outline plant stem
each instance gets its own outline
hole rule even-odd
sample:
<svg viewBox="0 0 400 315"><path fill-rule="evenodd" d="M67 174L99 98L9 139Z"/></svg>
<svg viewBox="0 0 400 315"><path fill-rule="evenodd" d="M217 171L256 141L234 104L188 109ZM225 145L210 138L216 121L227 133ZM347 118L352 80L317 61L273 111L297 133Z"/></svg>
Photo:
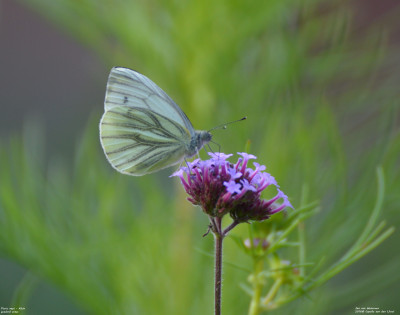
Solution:
<svg viewBox="0 0 400 315"><path fill-rule="evenodd" d="M299 264L301 265L299 269L300 271L300 276L304 278L305 276L305 270L306 256L306 252L305 245L306 247L305 240L305 223L303 222L299 222L298 228L299 248Z"/></svg>
<svg viewBox="0 0 400 315"><path fill-rule="evenodd" d="M222 234L224 238L235 226L236 226L241 222L235 221L225 229Z"/></svg>
<svg viewBox="0 0 400 315"><path fill-rule="evenodd" d="M254 276L253 282L253 293L252 298L249 309L248 315L258 315L260 312L260 302L263 285L262 281L260 279L260 273L263 271L264 261L263 259L256 259L255 262L253 277Z"/></svg>
<svg viewBox="0 0 400 315"><path fill-rule="evenodd" d="M214 237L215 243L215 315L221 315L221 297L222 275L222 243L224 237L221 232L221 223L222 219L217 217L214 222L215 222L216 230L213 230Z"/></svg>
<svg viewBox="0 0 400 315"><path fill-rule="evenodd" d="M274 283L267 295L261 302L266 309L268 309L268 305L275 297L277 293L283 282L283 280L282 278L278 278Z"/></svg>

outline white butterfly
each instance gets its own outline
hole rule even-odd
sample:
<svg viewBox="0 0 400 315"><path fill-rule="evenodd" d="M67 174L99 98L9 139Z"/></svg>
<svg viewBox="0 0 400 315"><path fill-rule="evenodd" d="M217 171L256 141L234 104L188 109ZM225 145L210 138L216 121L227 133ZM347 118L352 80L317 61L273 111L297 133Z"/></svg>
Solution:
<svg viewBox="0 0 400 315"><path fill-rule="evenodd" d="M109 162L119 172L130 175L139 176L157 171L181 162L184 158L193 156L206 144L211 140L212 136L209 132L195 130L186 115L174 101L159 87L144 75L129 69L115 66L111 71L108 79L105 100L105 111L100 122L100 139L102 147Z"/></svg>

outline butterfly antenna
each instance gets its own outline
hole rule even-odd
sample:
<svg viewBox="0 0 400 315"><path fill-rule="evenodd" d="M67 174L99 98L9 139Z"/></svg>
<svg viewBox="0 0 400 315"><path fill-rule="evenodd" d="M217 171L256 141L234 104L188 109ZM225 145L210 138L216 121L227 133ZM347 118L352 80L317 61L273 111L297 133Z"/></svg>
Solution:
<svg viewBox="0 0 400 315"><path fill-rule="evenodd" d="M226 129L227 127L227 125L241 121L248 119L246 118L248 117L243 117L243 118L233 121L220 125L217 126L207 131L209 132L216 129Z"/></svg>

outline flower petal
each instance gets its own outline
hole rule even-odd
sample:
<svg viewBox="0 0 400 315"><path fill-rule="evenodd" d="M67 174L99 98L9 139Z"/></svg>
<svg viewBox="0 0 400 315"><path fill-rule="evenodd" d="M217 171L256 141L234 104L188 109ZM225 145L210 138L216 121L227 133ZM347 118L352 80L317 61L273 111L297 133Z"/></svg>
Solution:
<svg viewBox="0 0 400 315"><path fill-rule="evenodd" d="M226 188L227 191L232 194L237 193L238 195L241 191L241 185L237 183L234 181L230 181L228 182L224 182L223 184Z"/></svg>

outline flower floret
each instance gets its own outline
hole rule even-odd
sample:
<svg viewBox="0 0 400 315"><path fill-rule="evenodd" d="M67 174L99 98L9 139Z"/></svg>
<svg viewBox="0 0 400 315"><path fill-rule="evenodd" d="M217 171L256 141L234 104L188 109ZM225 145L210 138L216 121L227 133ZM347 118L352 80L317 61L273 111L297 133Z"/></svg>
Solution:
<svg viewBox="0 0 400 315"><path fill-rule="evenodd" d="M228 182L223 182L224 186L226 186L226 190L231 194L239 194L241 192L241 188L242 186L234 181L230 181Z"/></svg>

